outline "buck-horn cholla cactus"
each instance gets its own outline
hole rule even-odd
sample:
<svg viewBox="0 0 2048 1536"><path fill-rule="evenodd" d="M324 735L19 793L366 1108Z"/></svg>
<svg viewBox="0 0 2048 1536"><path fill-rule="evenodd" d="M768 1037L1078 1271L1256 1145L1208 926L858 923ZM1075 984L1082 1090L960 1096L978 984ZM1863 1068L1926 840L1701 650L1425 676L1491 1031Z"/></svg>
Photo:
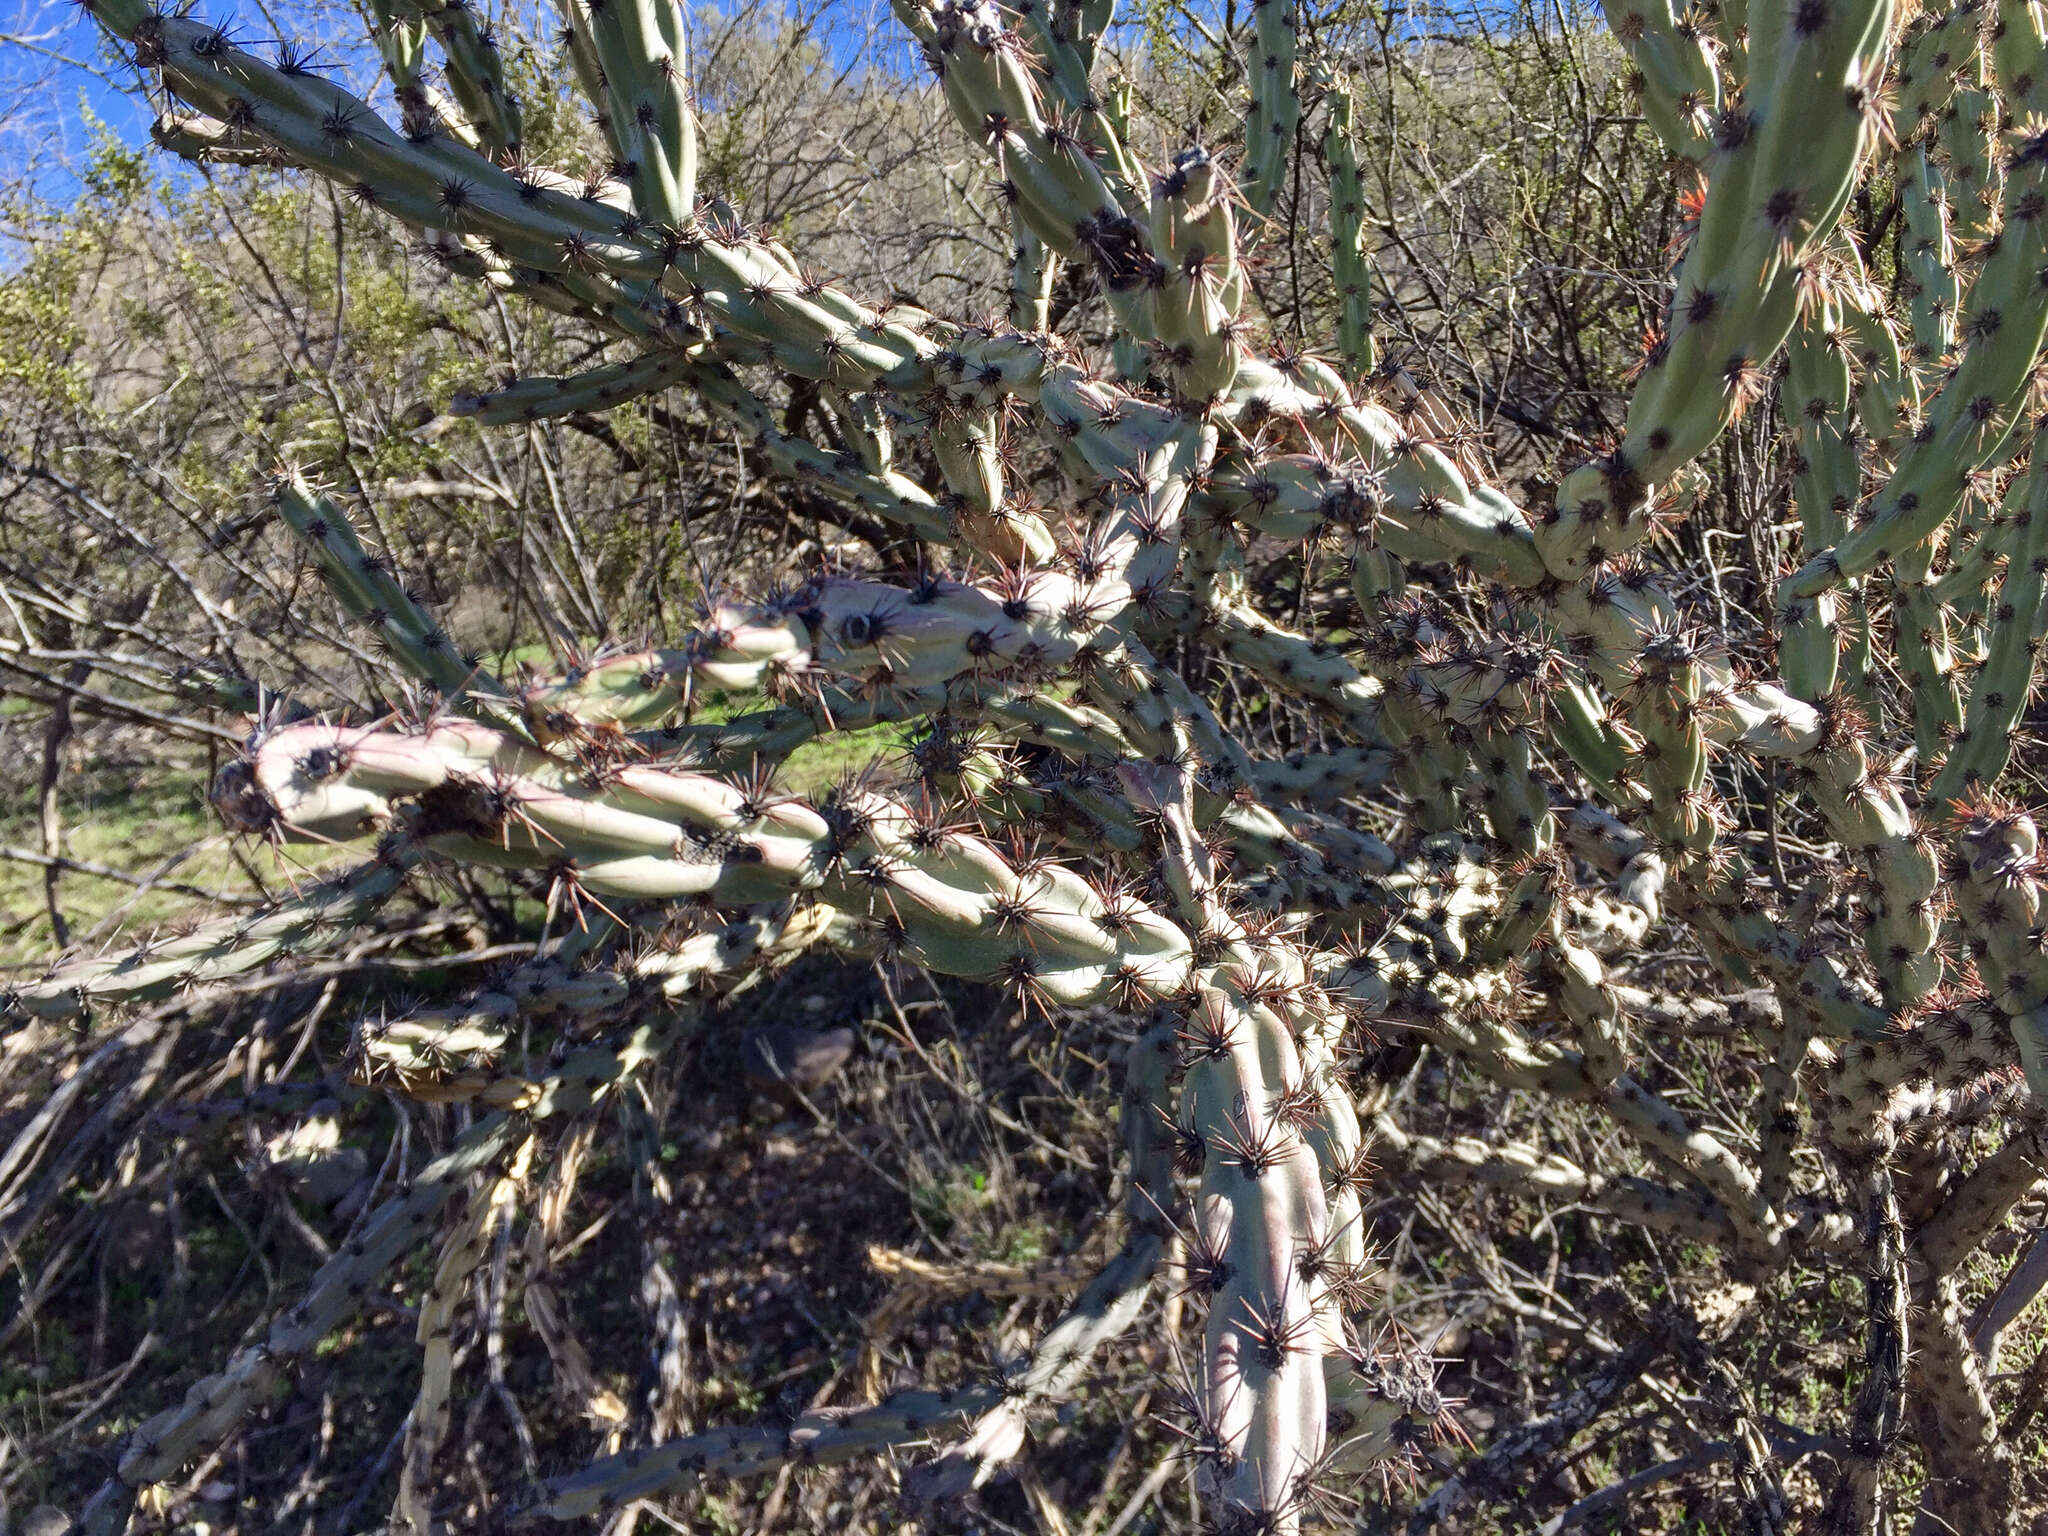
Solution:
<svg viewBox="0 0 2048 1536"><path fill-rule="evenodd" d="M178 153L274 158L413 228L454 272L580 318L619 343L602 367L456 397L451 408L491 427L687 388L777 471L924 542L931 573L911 582L829 571L779 595L709 605L691 633L512 688L465 655L326 493L287 470L276 502L335 599L427 692L418 719L310 720L258 732L213 790L228 825L266 839L366 840L369 860L273 909L136 952L66 964L13 1000L40 1015L81 1015L303 951L433 865L513 872L585 914L577 942L496 988L386 1024L364 1041L361 1070L417 1096L490 1109L251 1350L135 1434L92 1517L99 1527L233 1425L265 1378L339 1321L366 1278L420 1242L452 1181L488 1167L488 1199L510 1199L535 1126L602 1093L689 1028L698 997L819 942L1008 987L1035 1013L1100 1004L1141 1021L1124 1073L1129 1240L1036 1350L998 1380L638 1450L529 1491L532 1508L561 1518L611 1509L700 1475L827 1459L960 1429L976 1466L1011 1452L1033 1400L1073 1389L1092 1350L1129 1323L1176 1232L1188 1291L1208 1307L1187 1428L1219 1530L1291 1531L1331 1479L1400 1458L1441 1412L1427 1365L1375 1322L1362 1208L1370 1135L1401 1176L1566 1195L1611 1218L1721 1248L1747 1274L1845 1262L1868 1284L1871 1364L1841 1456L1837 1529L1870 1529L1907 1394L1943 1529L2010 1529L2010 1462L1954 1301L1956 1266L2032 1185L2001 1163L1962 1215L1901 1198L1900 1127L2011 1071L2048 1095L2048 999L2034 821L1996 792L2037 673L2048 513L2028 394L2048 317L2048 140L2034 114L2048 50L2038 7L1966 5L1901 26L1885 0L1776 0L1676 14L1663 0L1609 0L1644 116L1698 207L1617 441L1536 506L1516 502L1374 337L1374 230L1340 61L1313 54L1292 0L1254 6L1242 143L1141 165L1101 52L1108 5L895 0L961 130L992 167L1011 226L1013 329L847 293L698 193L683 20L672 0L566 6L568 67L604 130L614 174L600 185L524 160L506 76L466 7L379 7L376 39L404 116L398 124L286 51L261 57L224 28L136 0L84 1L187 112L161 136ZM1640 552L1654 528L1685 517L1697 460L1742 412L1764 410L1784 351L1782 447L1796 515L1767 647L1711 631ZM1363 1024L1394 1028L1479 1077L1605 1118L1637 1161L1619 1176L1532 1146L1411 1133L1383 1089L1344 1070ZM1269 347L1249 264L1302 146L1323 146L1340 363ZM1731 1138L1650 1087L1655 1037L1718 1030L1757 1061L1757 1123ZM809 800L773 790L773 765L823 730L921 721L906 769ZM1278 754L1233 734L1190 678L1241 677L1321 719L1329 750ZM1646 942L1684 928L1748 1006L1662 996L1634 968ZM1897 189L1906 253L1890 301L1842 218L1867 187ZM1116 331L1113 358L1044 328L1060 263L1093 281ZM848 443L835 451L785 431L770 395L787 378L822 390ZM530 1079L490 1065L521 1018L566 1020L559 1066ZM1782 885L1750 863L1771 808L1803 818L1804 875ZM462 1226L443 1245L433 1306L444 1313L478 1245ZM737 689L763 696L756 713L705 725L692 700ZM414 1425L429 1457L443 1417L444 1359ZM689 914L662 945L632 941L667 909ZM400 1517L424 1529L410 1453ZM451 94L424 84L430 36ZM1289 544L1298 585L1270 576Z"/></svg>

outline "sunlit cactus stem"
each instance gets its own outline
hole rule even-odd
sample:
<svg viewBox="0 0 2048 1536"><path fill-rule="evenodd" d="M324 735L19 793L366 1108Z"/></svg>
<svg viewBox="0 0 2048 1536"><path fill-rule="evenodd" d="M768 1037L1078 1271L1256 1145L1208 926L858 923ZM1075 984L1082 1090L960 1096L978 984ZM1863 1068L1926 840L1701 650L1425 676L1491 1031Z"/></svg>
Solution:
<svg viewBox="0 0 2048 1536"><path fill-rule="evenodd" d="M1245 123L1245 161L1240 179L1246 202L1256 214L1271 212L1286 174L1302 112L1297 63L1300 19L1295 0L1252 0L1252 25L1246 71L1250 94Z"/></svg>
<svg viewBox="0 0 2048 1536"><path fill-rule="evenodd" d="M1353 100L1349 91L1335 86L1324 96L1328 113L1324 151L1329 168L1332 275L1338 298L1338 349L1352 380L1366 378L1378 368L1378 354L1373 335L1374 271L1367 245L1366 201L1353 134Z"/></svg>

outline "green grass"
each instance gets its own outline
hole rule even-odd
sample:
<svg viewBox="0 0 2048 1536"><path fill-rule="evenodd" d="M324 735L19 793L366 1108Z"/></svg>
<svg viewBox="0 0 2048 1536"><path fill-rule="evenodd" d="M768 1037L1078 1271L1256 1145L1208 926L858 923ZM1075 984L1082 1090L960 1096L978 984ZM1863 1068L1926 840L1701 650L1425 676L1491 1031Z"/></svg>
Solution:
<svg viewBox="0 0 2048 1536"><path fill-rule="evenodd" d="M812 795L877 761L900 754L916 729L916 722L892 722L856 729L831 732L798 746L785 760L778 780L786 791ZM715 691L697 698L688 718L695 723L717 724L773 708L773 701L763 694Z"/></svg>
<svg viewBox="0 0 2048 1536"><path fill-rule="evenodd" d="M147 877L176 853L188 854L165 878L202 890L246 894L254 887L230 853L227 836L205 802L203 766L93 765L63 780L59 796L63 856ZM69 870L60 877L59 902L76 941L126 905L117 925L122 932L137 932L190 914L202 905L191 895L158 889L139 894L129 884ZM37 967L52 957L54 937L45 902L43 867L0 858L0 967ZM0 844L41 852L41 829L32 793L12 798L0 818ZM316 867L338 856L328 849L309 847L291 850L300 867ZM252 862L267 875L280 867L274 853L252 850Z"/></svg>
<svg viewBox="0 0 2048 1536"><path fill-rule="evenodd" d="M796 748L785 761L779 782L792 793L815 794L878 760L899 753L912 729L907 723L892 723L824 735ZM771 709L774 702L762 693L714 690L697 695L687 717L695 723L714 724ZM552 676L561 663L545 643L532 642L486 655L483 669L517 687L520 663L530 663Z"/></svg>
<svg viewBox="0 0 2048 1536"><path fill-rule="evenodd" d="M787 759L780 779L787 790L812 795L877 761L899 755L908 738L905 726L889 724L829 734L798 747Z"/></svg>

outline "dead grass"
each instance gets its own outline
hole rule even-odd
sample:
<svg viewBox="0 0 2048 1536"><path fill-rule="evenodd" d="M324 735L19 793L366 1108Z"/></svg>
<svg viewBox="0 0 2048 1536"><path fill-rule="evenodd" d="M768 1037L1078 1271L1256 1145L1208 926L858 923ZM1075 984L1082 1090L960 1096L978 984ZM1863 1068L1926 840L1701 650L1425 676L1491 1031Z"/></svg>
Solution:
<svg viewBox="0 0 2048 1536"><path fill-rule="evenodd" d="M1112 1246L1114 1135L1094 1083L1119 1046L1119 1021L1086 1019L1059 1033L1020 1029L1000 998L974 990L891 999L875 973L820 960L714 1014L687 1052L644 1079L660 1142L652 1166L635 1165L611 1109L600 1108L549 1278L601 1384L629 1410L623 1427L594 1422L556 1375L518 1300L518 1269L501 1316L506 1384L539 1449L538 1468L523 1465L502 1402L485 1381L474 1297L459 1321L455 1427L436 1464L449 1529L481 1529L532 1472L559 1473L660 1426L670 1433L832 1403L902 1384L964 1379L1051 1320L1062 1289L1007 1294L1016 1266ZM9 1506L81 1508L139 1418L173 1401L306 1288L326 1246L344 1241L360 1188L403 1141L413 1168L454 1138L464 1115L365 1096L313 1107L361 1175L331 1210L272 1164L282 1136L308 1115L228 1114L197 1130L188 1118L135 1125L130 1151L51 1210L19 1257L0 1315L25 1319L0 1356L0 1432L15 1449L0 1474ZM432 1275L428 1248L384 1284L227 1448L158 1500L159 1528L361 1530L381 1520L396 1487L394 1445L418 1382L412 1321ZM891 1464L692 1491L668 1509L691 1530L887 1531L902 1528ZM751 1018L794 1016L859 1030L855 1062L809 1106L790 1110L746 1092L736 1042ZM1169 1446L1163 1427L1117 1418L1112 1395L1049 1430L1053 1483L1083 1504L1125 1497ZM11 1059L0 1139L12 1137L75 1056L55 1033ZM995 1262L993 1289L890 1285L866 1261L874 1245L965 1269ZM221 1078L221 1036L265 1021L220 1019L181 1042L176 1061L197 1088ZM294 1077L337 1067L346 1045L346 1014L334 1012ZM989 1500L1029 1525L1028 1500L1007 1482ZM21 1278L61 1271L33 1309L22 1309ZM267 1013L289 1020L308 1000L287 988ZM673 1285L673 1315L663 1318L656 1265ZM864 1326L893 1297L884 1330Z"/></svg>

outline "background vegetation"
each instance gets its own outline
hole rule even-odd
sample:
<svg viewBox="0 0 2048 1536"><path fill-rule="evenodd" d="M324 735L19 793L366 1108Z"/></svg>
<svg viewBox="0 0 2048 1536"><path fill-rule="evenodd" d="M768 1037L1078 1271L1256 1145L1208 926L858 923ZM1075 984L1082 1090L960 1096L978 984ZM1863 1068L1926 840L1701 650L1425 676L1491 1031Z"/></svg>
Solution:
<svg viewBox="0 0 2048 1536"><path fill-rule="evenodd" d="M200 169L102 132L57 181L36 157L0 211L0 963L20 977L213 905L251 905L323 866L229 837L204 804L211 776L259 718L351 697L404 698L403 678L319 597L263 492L268 467L287 460L356 497L427 603L506 674L681 632L705 600L827 565L907 569L918 557L889 530L776 477L682 392L508 432L427 419L458 390L591 366L608 339L534 306L492 301L324 184L263 168ZM536 1175L541 1215L502 1236L455 1342L459 1389L437 1510L450 1529L483 1528L510 1484L684 1429L833 1402L976 1368L1032 1332L1107 1248L1116 1135L1094 1084L1128 1029L1108 1015L1027 1030L999 992L810 959L724 1006L686 1055L642 1080L624 1137L583 1129ZM356 1026L531 950L532 894L466 878L368 924L341 962L280 969L94 1036L17 1020L0 1045L0 1489L11 1530L83 1504L121 1439L295 1296L379 1190L451 1142L467 1115L350 1086L345 1065ZM1720 1459L1734 1421L1764 1426L1800 1499L1860 1368L1861 1284L1851 1269L1776 1276L1767 1295L1713 1254L1555 1206L1389 1180L1369 1201L1387 1315L1438 1355L1456 1430L1423 1448L1415 1479L1355 1489L1333 1518L1362 1530L1743 1530L1752 1516ZM1583 9L1526 1L1389 10L1342 3L1310 17L1317 47L1355 77L1385 351L1473 427L1466 445L1532 498L1618 432L1631 371L1666 300L1682 191L1624 89L1619 51ZM994 188L899 45L841 6L697 12L707 187L859 293L907 292L950 315L1003 310L1010 252L989 230ZM1192 1529L1191 1466L1146 1383L1175 1376L1184 1304L1170 1293L1106 1366L1132 1393L1090 1395L1041 1430L1033 1452L964 1503L910 1506L890 1463L712 1486L609 1522L706 1531L1035 1530L1055 1536ZM146 1517L170 1531L371 1530L389 1508L419 1365L412 1332L430 1275L416 1268ZM1112 34L1148 157L1236 121L1248 11L1151 2ZM1747 422L1726 436L1684 539L1738 648L1760 644L1790 477ZM1312 346L1333 333L1336 302L1319 244L1328 194L1309 157L1256 242L1251 274L1280 342ZM1595 1117L1504 1089L1434 1094L1430 1077L1459 1071L1395 1035L1366 1046L1367 1071L1445 1109L1436 1134L1530 1131L1590 1168L1606 1162ZM600 141L563 96L551 17L499 7L535 160L594 170ZM854 1032L851 1062L795 1100L748 1077L748 1032L791 1020ZM2048 1506L2037 1426L2048 1357L2030 1324L2010 1333L1995 1390L2022 1451L2030 1519ZM1682 1042L1657 1063L1660 1088L1704 1124L1739 1127L1756 1084ZM1627 1370L1586 1431L1458 1482L1475 1449L1557 1411L1575 1385ZM812 789L900 753L903 733L882 727L800 750L784 783ZM1230 724L1260 742L1317 747L1326 726L1282 701L1235 692ZM1988 1296L2045 1214L2030 1200L1968 1281ZM1617 1334L1659 1308L1687 1317L1658 1358L1618 1360ZM267 23L312 40L358 25L349 8L313 3ZM1094 290L1070 281L1053 303L1069 333L1107 338ZM1889 218L1879 201L1851 213L1883 276ZM786 383L778 408L824 424L816 394ZM1734 1359L1751 1398L1735 1403L1707 1358ZM1676 983L1706 971L1696 953L1659 956ZM240 697L240 677L263 677L278 697ZM18 126L48 107L17 92ZM708 697L710 718L757 701ZM554 1220L579 1186L578 1227Z"/></svg>

